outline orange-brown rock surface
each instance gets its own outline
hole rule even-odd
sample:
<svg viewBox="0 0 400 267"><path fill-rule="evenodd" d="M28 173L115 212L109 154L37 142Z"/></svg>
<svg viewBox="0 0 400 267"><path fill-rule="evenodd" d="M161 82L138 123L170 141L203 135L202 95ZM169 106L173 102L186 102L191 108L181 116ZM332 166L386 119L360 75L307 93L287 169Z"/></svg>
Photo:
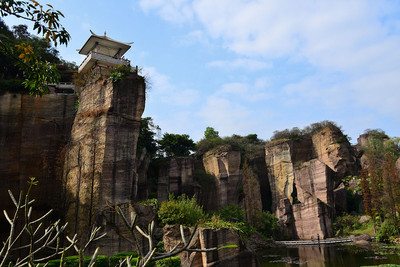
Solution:
<svg viewBox="0 0 400 267"><path fill-rule="evenodd" d="M6 93L0 96L0 178L1 182L0 191L0 210L13 210L13 206L6 190L11 189L17 198L20 190L26 191L28 177L36 177L39 182L38 186L34 187L30 197L36 199L34 207L34 216L38 216L52 208L55 209L54 218L63 217L61 197L62 191L61 178L64 147L69 138L71 129L75 114L74 108L76 99L75 95L45 95L41 97L19 94ZM0 232L9 230L9 224L5 221L4 216L0 216Z"/></svg>
<svg viewBox="0 0 400 267"><path fill-rule="evenodd" d="M286 234L293 238L310 239L318 234L322 237L332 237L332 224L336 206L345 211L344 202L337 198L342 197L343 189L341 179L348 175L355 173L357 169L354 153L349 143L345 141L340 129L333 127L325 127L319 131L295 141L285 139L271 142L266 145L266 161L272 194L273 208L285 229Z"/></svg>
<svg viewBox="0 0 400 267"><path fill-rule="evenodd" d="M125 203L135 199L137 192L136 161L136 149L141 116L144 110L145 96L145 88L144 79L132 72L130 75L115 83L106 77L96 77L92 80L87 81L80 94L80 105L72 128L71 139L67 147L65 160L63 181L65 189L66 209L66 218L69 223L69 233L76 232L83 241L90 226L102 221L102 213L107 203ZM119 239L108 235L109 247L117 251L122 244Z"/></svg>
<svg viewBox="0 0 400 267"><path fill-rule="evenodd" d="M241 161L241 155L239 151L228 151L212 150L203 155L203 164L205 169L207 173L212 174L216 178L216 182L217 198L214 204L216 208L225 206L229 204L238 204L239 194L239 190L242 186L241 181L241 171L240 167Z"/></svg>

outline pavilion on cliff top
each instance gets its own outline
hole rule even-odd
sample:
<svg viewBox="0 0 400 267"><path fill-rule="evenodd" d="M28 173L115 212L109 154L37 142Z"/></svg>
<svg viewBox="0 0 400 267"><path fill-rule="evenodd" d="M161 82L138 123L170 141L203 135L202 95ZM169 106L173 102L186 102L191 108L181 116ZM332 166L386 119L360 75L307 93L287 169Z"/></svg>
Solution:
<svg viewBox="0 0 400 267"><path fill-rule="evenodd" d="M129 65L130 61L124 58L123 56L130 48L132 43L125 43L114 40L106 36L104 32L104 36L96 35L91 31L92 34L83 46L79 51L79 55L80 54L86 55L86 57L79 67L77 72L85 72L91 69L94 65L106 66Z"/></svg>

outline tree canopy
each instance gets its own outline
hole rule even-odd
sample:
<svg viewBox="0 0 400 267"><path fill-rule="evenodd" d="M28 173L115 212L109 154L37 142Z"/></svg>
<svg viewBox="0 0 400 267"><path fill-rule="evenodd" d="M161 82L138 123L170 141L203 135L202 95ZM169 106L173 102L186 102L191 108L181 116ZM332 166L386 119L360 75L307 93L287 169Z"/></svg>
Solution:
<svg viewBox="0 0 400 267"><path fill-rule="evenodd" d="M214 138L218 138L219 136L219 132L214 130L214 128L212 127L207 127L204 133L205 138L207 139Z"/></svg>
<svg viewBox="0 0 400 267"><path fill-rule="evenodd" d="M50 48L51 41L56 46L60 44L66 45L70 39L70 35L60 23L60 18L65 16L58 10L55 10L51 4L42 5L34 0L24 1L2 0L0 3L0 13L2 17L10 16L14 16L24 21L30 21L34 23L33 29L44 38L30 38L26 25L21 25L14 27L14 34L10 35L7 31L8 29L2 20L1 22L0 49L2 60L7 58L17 68L24 78L23 85L29 90L32 95L42 95L49 92L47 84L58 82L60 75L57 69L54 61L59 51ZM2 62L1 68L11 72L2 72L8 75L14 71L11 67L11 63L3 64ZM44 50L48 52L43 54ZM32 44L31 40L35 40Z"/></svg>
<svg viewBox="0 0 400 267"><path fill-rule="evenodd" d="M155 138L159 133L161 130L159 126L154 124L153 119L150 117L144 117L146 118L141 118L140 129L138 140L138 149L140 150L144 148L148 151L146 152L149 153L152 157L157 154L158 148L158 143L156 139Z"/></svg>
<svg viewBox="0 0 400 267"><path fill-rule="evenodd" d="M186 134L177 134L165 133L160 141L159 140L160 147L167 155L168 156L186 156L190 155L191 151L193 151L196 149L196 145L192 139Z"/></svg>

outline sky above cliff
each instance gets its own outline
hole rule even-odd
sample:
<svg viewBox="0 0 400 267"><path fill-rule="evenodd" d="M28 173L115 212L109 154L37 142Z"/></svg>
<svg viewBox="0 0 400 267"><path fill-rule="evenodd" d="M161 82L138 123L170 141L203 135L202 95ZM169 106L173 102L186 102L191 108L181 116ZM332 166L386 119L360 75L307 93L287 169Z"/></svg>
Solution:
<svg viewBox="0 0 400 267"><path fill-rule="evenodd" d="M69 1L54 0L50 3L66 15L62 22L73 38L67 47L59 47L60 54L65 59L79 64L84 58L77 53L90 35L89 29L101 36L105 30L108 37L124 42L135 42L126 55L133 66L138 65L151 84L147 92L145 116L152 116L163 132L188 134L196 141L202 138L206 126L214 127L222 136L256 134L263 139L269 139L275 130L296 127L301 128L315 122L329 119L342 126L344 133L353 138L352 142L368 128L385 130L389 136L400 136L400 2L380 0L293 1L279 0L252 1L248 0L168 0L107 1L103 0ZM10 25L23 23L17 19L7 18L6 23Z"/></svg>

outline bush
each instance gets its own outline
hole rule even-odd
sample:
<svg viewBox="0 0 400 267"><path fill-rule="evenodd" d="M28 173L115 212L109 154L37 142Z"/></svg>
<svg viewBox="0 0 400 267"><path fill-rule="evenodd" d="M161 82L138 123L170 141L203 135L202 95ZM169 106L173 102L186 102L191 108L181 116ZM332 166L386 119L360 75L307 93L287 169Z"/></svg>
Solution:
<svg viewBox="0 0 400 267"><path fill-rule="evenodd" d="M184 194L179 196L175 199L171 193L168 201L161 202L160 208L158 212L158 216L160 220L162 225L168 225L178 224L186 226L193 226L198 223L199 220L205 218L205 215L203 211L202 207L197 204L195 197L190 199Z"/></svg>
<svg viewBox="0 0 400 267"><path fill-rule="evenodd" d="M358 216L354 216L349 214L344 213L343 216L337 217L334 222L333 226L335 233L340 233L345 236L349 235L351 231L357 230L361 227Z"/></svg>
<svg viewBox="0 0 400 267"><path fill-rule="evenodd" d="M394 222L392 220L388 219L384 221L382 225L379 229L376 236L376 240L379 242L386 243L391 243L395 237L397 237L399 233Z"/></svg>
<svg viewBox="0 0 400 267"><path fill-rule="evenodd" d="M224 207L220 210L219 210L217 214L224 220L230 221L234 221L244 222L245 220L245 211L243 210L238 206L234 204L230 204L230 205Z"/></svg>
<svg viewBox="0 0 400 267"><path fill-rule="evenodd" d="M247 235L252 231L247 223L242 221L233 222L222 219L219 215L212 215L210 219L201 223L200 226L204 227L205 228L217 229L221 228L225 228L231 231L231 232L236 231L238 231L239 235L243 235L241 234Z"/></svg>
<svg viewBox="0 0 400 267"><path fill-rule="evenodd" d="M64 262L65 266L72 267L79 267L79 257L80 256L76 255L75 256L71 256L67 257L64 258ZM95 266L98 267L105 267L109 266L108 263L108 257L105 255L98 255L96 261ZM59 267L61 259L53 259L55 260L50 260L47 265L49 267ZM88 257L84 257L84 266L88 266L92 258L91 256L86 256ZM45 265L46 264L42 263L38 265L41 267Z"/></svg>
<svg viewBox="0 0 400 267"><path fill-rule="evenodd" d="M138 255L137 252L121 252L116 254L115 254L109 258L109 266L111 267L118 266L119 262L127 257L132 256L135 258L137 258ZM136 264L136 261L135 262Z"/></svg>
<svg viewBox="0 0 400 267"><path fill-rule="evenodd" d="M159 267L180 267L181 265L181 261L179 256L175 256L175 257L166 258L166 259L157 260L156 262L156 266Z"/></svg>
<svg viewBox="0 0 400 267"><path fill-rule="evenodd" d="M285 139L289 139L294 141L298 141L305 136L308 135L315 133L325 128L325 127L329 127L333 129L340 129L341 127L336 124L337 123L331 121L325 120L326 121L317 122L305 127L304 129L300 129L297 127L293 127L291 130L287 129L280 131L274 131L272 138L271 136L271 141L274 140ZM343 140L341 140L342 142L348 140L347 136L343 136Z"/></svg>
<svg viewBox="0 0 400 267"><path fill-rule="evenodd" d="M253 227L254 227L257 232L261 234L266 238L270 238L279 239L280 230L280 226L278 223L278 218L274 215L267 211L261 211L254 214L255 218Z"/></svg>

